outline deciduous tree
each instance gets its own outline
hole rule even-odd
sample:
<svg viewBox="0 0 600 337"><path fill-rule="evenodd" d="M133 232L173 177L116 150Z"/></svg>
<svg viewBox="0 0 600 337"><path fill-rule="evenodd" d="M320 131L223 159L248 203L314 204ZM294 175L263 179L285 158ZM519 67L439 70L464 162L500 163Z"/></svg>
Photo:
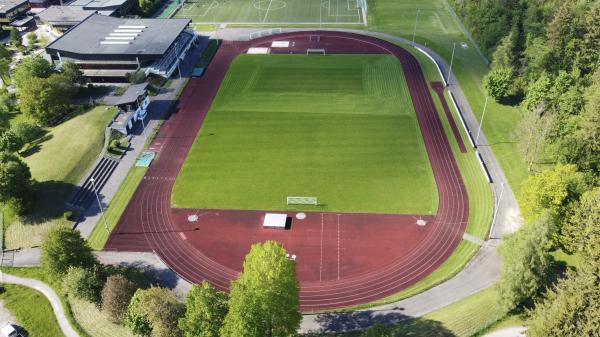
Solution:
<svg viewBox="0 0 600 337"><path fill-rule="evenodd" d="M484 77L483 82L484 87L487 92L495 101L500 102L504 100L509 96L512 84L514 79L513 74L512 68L508 68L502 67L503 68L498 68L491 71Z"/></svg>
<svg viewBox="0 0 600 337"><path fill-rule="evenodd" d="M201 283L194 285L188 294L186 300L186 309L185 316L179 320L179 328L182 330L185 337L219 337L219 332L228 309L227 304L227 295L213 288L206 280Z"/></svg>
<svg viewBox="0 0 600 337"><path fill-rule="evenodd" d="M549 229L551 225L550 216L544 215L534 222L525 224L520 230L506 238L500 247L499 252L502 259L502 266L500 280L497 285L503 305L510 311L518 307L531 305L545 288L551 262L551 258L547 250L549 245Z"/></svg>
<svg viewBox="0 0 600 337"><path fill-rule="evenodd" d="M89 269L85 269L81 267L69 267L66 274L62 280L63 290L68 295L96 304L100 303L100 295L104 285L105 277L104 273L100 265L98 264Z"/></svg>
<svg viewBox="0 0 600 337"><path fill-rule="evenodd" d="M107 279L101 294L101 301L102 311L107 314L108 318L115 323L120 323L123 319L132 298L137 289L137 286L122 275L110 275Z"/></svg>
<svg viewBox="0 0 600 337"><path fill-rule="evenodd" d="M47 273L56 278L64 275L70 267L81 267L87 269L91 269L98 263L87 243L81 236L79 232L66 227L59 227L50 231L42 245L41 262L41 266Z"/></svg>
<svg viewBox="0 0 600 337"><path fill-rule="evenodd" d="M0 152L0 202L8 203L17 213L21 214L27 210L31 204L32 192L32 185L31 174L29 168L21 159L14 155L4 152Z"/></svg>
<svg viewBox="0 0 600 337"><path fill-rule="evenodd" d="M575 271L569 271L566 278L559 281L554 289L549 290L546 298L538 302L535 308L531 313L531 318L528 323L527 336L536 337L567 337L600 336L600 289L600 262L596 260L587 260Z"/></svg>
<svg viewBox="0 0 600 337"><path fill-rule="evenodd" d="M299 291L294 262L289 260L286 256L286 252L282 245L273 241L253 245L244 262L244 270L232 284L229 301L229 311L225 319L221 333L222 337L283 337L295 335L301 320L301 315L299 311Z"/></svg>

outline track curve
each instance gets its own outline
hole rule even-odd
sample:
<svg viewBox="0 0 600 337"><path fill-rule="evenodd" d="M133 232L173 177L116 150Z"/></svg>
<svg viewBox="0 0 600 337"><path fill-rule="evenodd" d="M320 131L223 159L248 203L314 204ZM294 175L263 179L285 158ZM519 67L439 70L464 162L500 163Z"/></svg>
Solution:
<svg viewBox="0 0 600 337"><path fill-rule="evenodd" d="M303 311L323 310L365 303L388 296L408 287L428 275L444 262L460 242L468 221L468 198L466 189L419 63L412 54L400 47L377 38L356 34L327 31L316 31L280 34L246 42L224 41L202 78L191 79L181 97L177 111L161 128L151 146L159 153L135 193L106 245L106 249L130 250L154 250L178 275L191 282L207 280L220 289L227 289L240 269L223 263L201 249L188 238L197 228L188 228L182 218L182 211L170 208L171 192L176 178L206 114L230 64L236 56L252 47L268 46L275 40L293 41L291 49L279 52L303 52L316 44L330 53L388 53L398 58L402 66L439 193L438 213L428 221L427 230L423 230L411 249L394 255L376 268L366 269L340 278L338 260L338 277L324 280L300 280L300 302ZM212 218L217 218L227 211L203 210ZM332 214L322 213L321 221ZM317 43L310 36L321 36ZM370 221L379 220L374 214ZM402 215L396 219L403 222ZM351 213L343 217L353 217Z"/></svg>

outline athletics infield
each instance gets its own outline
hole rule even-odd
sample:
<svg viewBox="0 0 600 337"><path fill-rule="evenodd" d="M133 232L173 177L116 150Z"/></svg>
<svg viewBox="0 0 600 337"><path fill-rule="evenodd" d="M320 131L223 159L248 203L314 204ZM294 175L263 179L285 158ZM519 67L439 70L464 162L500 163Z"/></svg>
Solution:
<svg viewBox="0 0 600 337"><path fill-rule="evenodd" d="M338 32L303 32L276 35L247 42L224 41L203 77L191 79L183 94L175 113L162 126L149 148L158 154L108 241L105 249L131 251L155 251L166 264L182 277L192 283L206 279L221 289L227 289L242 267L243 258L253 243L274 240L281 242L289 253L297 256L297 271L301 289L300 298L302 311L330 309L365 303L388 296L408 287L428 275L445 261L462 239L469 213L467 192L419 63L409 52L400 47L372 37ZM438 210L434 216L410 215L308 212L305 220L293 220L291 230L280 231L262 229L262 221L265 211L246 211L203 209L174 209L170 207L173 185L232 60L252 47L265 47L278 40L291 41L289 48L277 49L279 53L305 53L307 48L324 48L329 53L360 54L391 54L398 58L402 66L439 194ZM189 221L189 215L197 215L198 221Z"/></svg>

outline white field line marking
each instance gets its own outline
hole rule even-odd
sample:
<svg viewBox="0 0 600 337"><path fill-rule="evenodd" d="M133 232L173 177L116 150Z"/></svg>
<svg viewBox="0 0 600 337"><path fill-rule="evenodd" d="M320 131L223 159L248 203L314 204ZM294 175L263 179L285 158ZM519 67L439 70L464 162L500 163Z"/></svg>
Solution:
<svg viewBox="0 0 600 337"><path fill-rule="evenodd" d="M322 281L322 275L323 255L323 241L324 221L324 216L322 212L321 215L321 228L320 247L320 259L319 276L319 280Z"/></svg>
<svg viewBox="0 0 600 337"><path fill-rule="evenodd" d="M339 281L340 277L340 214L337 214L337 278Z"/></svg>
<svg viewBox="0 0 600 337"><path fill-rule="evenodd" d="M270 10L270 8L272 4L272 1L274 0L270 0L269 5L266 11L263 21L263 23L266 21L268 14Z"/></svg>

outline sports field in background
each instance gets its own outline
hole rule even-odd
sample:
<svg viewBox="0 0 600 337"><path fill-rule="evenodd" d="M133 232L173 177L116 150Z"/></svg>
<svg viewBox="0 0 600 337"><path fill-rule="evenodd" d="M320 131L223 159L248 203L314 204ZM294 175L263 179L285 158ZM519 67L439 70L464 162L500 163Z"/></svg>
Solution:
<svg viewBox="0 0 600 337"><path fill-rule="evenodd" d="M180 208L257 209L281 210L292 209L285 204L286 196L306 196L317 197L321 206L304 206L304 209L353 212L431 214L437 210L437 191L401 66L397 59L389 55L331 55L325 56L285 55L241 55L233 62L176 181L172 198L173 205Z"/></svg>
<svg viewBox="0 0 600 337"><path fill-rule="evenodd" d="M359 0L186 0L175 16L179 18L190 18L195 22L208 23L270 24L281 23L299 24L306 23L317 24L321 22L325 24L363 24L363 17L360 7Z"/></svg>

